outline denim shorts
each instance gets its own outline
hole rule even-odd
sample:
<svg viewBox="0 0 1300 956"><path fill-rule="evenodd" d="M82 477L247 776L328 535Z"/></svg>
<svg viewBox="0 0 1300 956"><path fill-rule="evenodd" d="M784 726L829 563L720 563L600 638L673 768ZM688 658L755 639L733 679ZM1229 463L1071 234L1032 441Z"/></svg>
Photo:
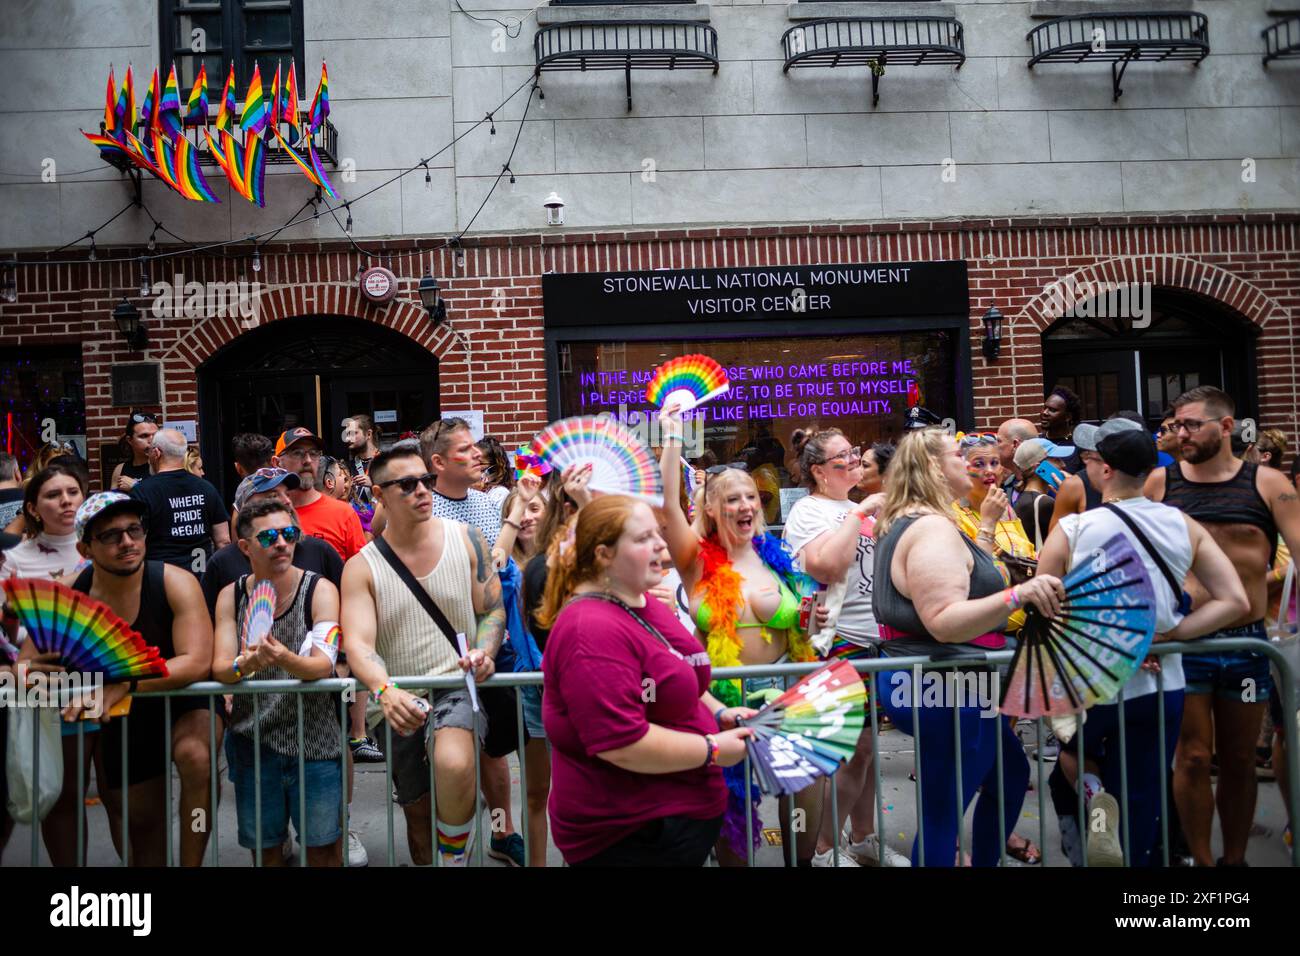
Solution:
<svg viewBox="0 0 1300 956"><path fill-rule="evenodd" d="M287 826L291 818L300 840L308 847L329 846L341 837L342 778L340 762L336 760L305 760L304 767L306 790L306 822L300 820L299 779L299 758L286 756L263 746L260 755L261 803L261 850L281 845L288 834ZM230 777L235 789L239 845L249 850L257 850L255 784L253 744L248 738L233 732L226 735L226 752Z"/></svg>
<svg viewBox="0 0 1300 956"><path fill-rule="evenodd" d="M538 685L520 686L524 723L528 736L532 739L545 739L545 733L542 717L542 687Z"/></svg>
<svg viewBox="0 0 1300 956"><path fill-rule="evenodd" d="M1269 658L1261 652L1245 651L1226 651L1197 654L1187 653L1182 654L1182 664L1186 681L1185 694L1212 694L1222 699L1241 700L1249 681L1253 681L1254 702L1267 702L1273 694L1273 688ZM1267 630L1262 620L1253 623L1212 633L1207 638L1232 637L1249 637L1267 641Z"/></svg>
<svg viewBox="0 0 1300 956"><path fill-rule="evenodd" d="M467 689L435 690L429 692L430 711L424 727L408 736L403 736L393 731L388 749L392 762L392 777L398 805L414 804L430 791L430 773L429 760L430 734L445 727L453 727L470 731L477 725L480 741L487 736L487 721L485 713L481 710L475 715ZM382 747L386 736L378 736Z"/></svg>

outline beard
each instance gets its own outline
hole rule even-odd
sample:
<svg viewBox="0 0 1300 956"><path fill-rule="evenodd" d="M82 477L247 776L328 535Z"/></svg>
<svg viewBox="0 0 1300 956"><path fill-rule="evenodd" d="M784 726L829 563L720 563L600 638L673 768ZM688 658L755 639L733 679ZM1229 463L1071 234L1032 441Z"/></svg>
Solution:
<svg viewBox="0 0 1300 956"><path fill-rule="evenodd" d="M309 491L315 489L315 471L308 469L298 473L299 483L298 491Z"/></svg>
<svg viewBox="0 0 1300 956"><path fill-rule="evenodd" d="M145 562L145 556L142 554L137 562L133 565L128 567L124 564L119 564L116 566L111 566L103 564L95 564L97 568L104 571L109 574L120 577L129 577L137 573L141 568Z"/></svg>
<svg viewBox="0 0 1300 956"><path fill-rule="evenodd" d="M1221 433L1216 433L1214 437L1207 442L1202 444L1184 443L1181 446L1182 455L1184 460L1191 464L1199 464L1210 460L1218 455L1223 445L1223 438Z"/></svg>

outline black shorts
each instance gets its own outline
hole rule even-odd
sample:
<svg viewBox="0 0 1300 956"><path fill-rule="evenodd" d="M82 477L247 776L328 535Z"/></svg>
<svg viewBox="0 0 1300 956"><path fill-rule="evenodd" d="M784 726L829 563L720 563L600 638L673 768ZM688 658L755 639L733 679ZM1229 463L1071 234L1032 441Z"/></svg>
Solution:
<svg viewBox="0 0 1300 956"><path fill-rule="evenodd" d="M679 816L669 816L649 821L633 833L593 856L570 864L577 867L698 867L703 865L720 834L723 820L721 816L702 820Z"/></svg>
<svg viewBox="0 0 1300 956"><path fill-rule="evenodd" d="M171 757L166 750L166 706L163 698L134 698L128 719L116 718L101 727L106 789L119 790L122 786L123 735L122 723L126 724L126 743L128 760L127 779L130 786L156 778L167 772ZM183 714L197 710L206 711L209 707L207 695L171 698L171 722L173 727ZM214 705L219 715L225 710L221 695L214 695Z"/></svg>

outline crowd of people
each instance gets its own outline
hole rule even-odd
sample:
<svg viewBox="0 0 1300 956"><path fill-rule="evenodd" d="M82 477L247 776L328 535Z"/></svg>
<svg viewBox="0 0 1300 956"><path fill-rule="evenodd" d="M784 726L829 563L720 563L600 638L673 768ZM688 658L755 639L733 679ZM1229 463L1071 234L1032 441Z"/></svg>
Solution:
<svg viewBox="0 0 1300 956"><path fill-rule="evenodd" d="M987 671L984 652L1013 648L1029 608L1054 617L1066 598L1061 579L1117 534L1127 536L1156 589L1156 642L1216 636L1267 640L1266 617L1294 626L1295 607L1280 587L1300 537L1296 466L1285 476L1286 436L1272 429L1245 443L1230 396L1205 385L1176 398L1154 436L1136 411L1087 424L1076 395L1057 387L1038 416L955 436L914 414L901 440L862 448L835 427L796 430L790 458L773 438L760 438L732 464L682 461L682 413L671 405L660 413L663 507L591 488L591 468L519 475L500 443L453 417L387 445L366 414L342 422L343 459L307 428L233 438L238 487L228 508L183 435L133 412L107 490L93 492L84 462L51 448L20 473L14 458L0 454L0 576L53 579L108 605L167 660L167 677L107 685L95 721L82 719L91 701L72 701L63 712L64 784L40 831L52 863L75 866L85 810L76 797L93 773L116 851L137 866L166 864L166 721L184 821L213 814L210 746L224 747L242 846L265 866L285 865L291 823L310 866L365 865L365 847L341 825L356 762L388 761L413 863L465 864L481 795L492 820L486 853L513 866L543 866L552 843L570 865L745 865L763 830L758 790L744 772L749 717L794 679L714 680L714 667L925 656ZM867 681L879 727L924 739L916 761L925 782L910 856L878 834L874 736L869 726L841 771L781 801L778 825L795 866L995 866L1005 855L1035 865L1042 850L1014 831L1030 781L1030 756L1056 762L1049 779L1065 853L1073 864L1122 865L1156 864L1166 830L1171 860L1244 866L1261 766L1285 783L1284 717L1265 655L1248 650L1150 657L1124 685L1120 701L1098 703L1081 718L1054 718L1048 735L966 700L916 708L893 693L913 672L885 667ZM232 685L351 675L359 688L342 724L336 695L278 693L136 697L209 679ZM426 689L400 686L404 677L468 675L471 685L510 671L544 673L541 686ZM7 615L4 636L27 673L59 669ZM262 581L274 586L271 632L250 641L245 613ZM512 819L509 756L523 752L527 844ZM207 827L180 826L179 863L200 865L209 839ZM129 764L123 780L122 734L103 731L129 702ZM783 470L805 490L792 507L780 498ZM1076 799L1082 786L1089 819L1104 822L1080 833ZM1221 857L1210 848L1216 808L1222 833ZM0 798L0 850L12 826ZM959 828L973 803L970 840Z"/></svg>

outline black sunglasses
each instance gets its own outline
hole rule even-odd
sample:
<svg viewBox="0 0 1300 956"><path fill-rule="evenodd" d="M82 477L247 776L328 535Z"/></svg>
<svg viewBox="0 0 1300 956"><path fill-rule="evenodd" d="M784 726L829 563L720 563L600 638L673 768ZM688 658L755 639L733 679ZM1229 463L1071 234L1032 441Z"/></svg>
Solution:
<svg viewBox="0 0 1300 956"><path fill-rule="evenodd" d="M396 484L404 496L414 494L418 485L423 485L427 491L433 492L436 482L436 475L429 472L422 476L408 476L379 483L378 488L387 488Z"/></svg>

